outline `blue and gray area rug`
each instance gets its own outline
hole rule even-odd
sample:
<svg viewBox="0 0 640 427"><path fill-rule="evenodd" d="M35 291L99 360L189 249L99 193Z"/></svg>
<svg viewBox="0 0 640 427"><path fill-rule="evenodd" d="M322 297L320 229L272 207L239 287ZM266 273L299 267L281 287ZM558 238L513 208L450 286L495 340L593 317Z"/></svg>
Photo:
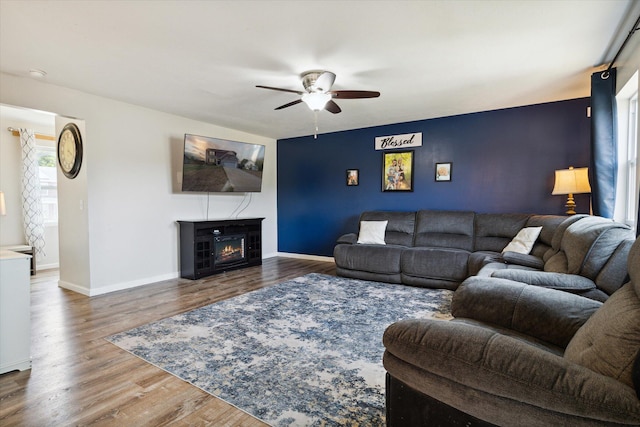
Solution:
<svg viewBox="0 0 640 427"><path fill-rule="evenodd" d="M452 292L348 279L314 273L142 326L107 338L112 343L262 420L274 426L313 426L340 425L385 426L384 404L385 372L381 361L384 348L381 341L385 328L395 321L406 318L449 318Z"/></svg>

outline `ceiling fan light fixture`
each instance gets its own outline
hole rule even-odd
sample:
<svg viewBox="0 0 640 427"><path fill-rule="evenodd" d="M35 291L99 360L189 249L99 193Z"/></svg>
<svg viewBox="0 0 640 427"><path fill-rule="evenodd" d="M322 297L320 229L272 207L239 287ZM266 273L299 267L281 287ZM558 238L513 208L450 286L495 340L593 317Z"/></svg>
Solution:
<svg viewBox="0 0 640 427"><path fill-rule="evenodd" d="M319 111L324 109L328 101L332 98L331 94L327 93L315 92L307 93L302 95L302 101L308 105L311 110L315 111Z"/></svg>

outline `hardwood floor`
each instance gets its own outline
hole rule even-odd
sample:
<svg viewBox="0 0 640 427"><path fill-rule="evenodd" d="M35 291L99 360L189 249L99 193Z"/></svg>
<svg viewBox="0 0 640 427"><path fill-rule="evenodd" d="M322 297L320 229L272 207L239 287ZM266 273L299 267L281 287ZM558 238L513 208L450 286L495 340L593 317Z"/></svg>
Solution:
<svg viewBox="0 0 640 427"><path fill-rule="evenodd" d="M264 260L264 265L230 272L195 281L176 279L91 298L57 287L58 274L43 272L33 277L31 283L32 357L32 370L0 374L0 426L64 426L77 425L122 426L159 425L264 426L259 420L107 342L104 337L122 331L312 272L335 275L335 263L277 257Z"/></svg>

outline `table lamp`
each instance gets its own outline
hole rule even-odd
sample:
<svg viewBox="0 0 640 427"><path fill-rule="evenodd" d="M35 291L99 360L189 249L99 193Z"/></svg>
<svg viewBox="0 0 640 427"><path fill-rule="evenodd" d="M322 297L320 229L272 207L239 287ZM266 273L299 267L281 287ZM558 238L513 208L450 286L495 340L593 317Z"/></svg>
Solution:
<svg viewBox="0 0 640 427"><path fill-rule="evenodd" d="M591 191L588 175L588 167L580 168L569 167L569 169L559 170L555 170L555 184L551 195L568 195L567 204L564 206L567 208L566 215L572 215L576 214L575 209L576 205L573 194L590 193Z"/></svg>

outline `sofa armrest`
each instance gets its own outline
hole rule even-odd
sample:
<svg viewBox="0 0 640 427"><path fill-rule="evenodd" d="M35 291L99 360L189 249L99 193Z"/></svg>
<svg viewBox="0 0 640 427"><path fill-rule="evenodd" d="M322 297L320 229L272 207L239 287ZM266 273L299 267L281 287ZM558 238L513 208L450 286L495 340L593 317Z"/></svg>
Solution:
<svg viewBox="0 0 640 427"><path fill-rule="evenodd" d="M356 233L350 233L342 235L338 238L336 244L356 244L358 236Z"/></svg>
<svg viewBox="0 0 640 427"><path fill-rule="evenodd" d="M540 270L544 269L544 261L540 258L530 254L524 254L511 251L507 251L502 254L503 260L510 264L520 265L523 266L533 268Z"/></svg>
<svg viewBox="0 0 640 427"><path fill-rule="evenodd" d="M602 304L598 302L574 294L499 278L471 277L464 281L454 294L452 304L452 313L454 317L468 318L508 328L562 348L565 348L575 333Z"/></svg>
<svg viewBox="0 0 640 427"><path fill-rule="evenodd" d="M511 280L521 282L532 285L571 292L582 292L597 288L596 284L590 279L579 275L529 270L511 269L493 271L491 277Z"/></svg>
<svg viewBox="0 0 640 427"><path fill-rule="evenodd" d="M519 414L518 425L549 425L554 416L556 423L594 419L604 424L611 423L632 424L640 422L640 404L633 389L614 379L597 373L523 341L475 325L426 319L410 319L391 324L384 333L383 341L386 349L383 360L386 370L393 376L419 391L454 407L464 407L467 413L499 425L513 425L515 412ZM540 416L549 418L541 421Z"/></svg>

